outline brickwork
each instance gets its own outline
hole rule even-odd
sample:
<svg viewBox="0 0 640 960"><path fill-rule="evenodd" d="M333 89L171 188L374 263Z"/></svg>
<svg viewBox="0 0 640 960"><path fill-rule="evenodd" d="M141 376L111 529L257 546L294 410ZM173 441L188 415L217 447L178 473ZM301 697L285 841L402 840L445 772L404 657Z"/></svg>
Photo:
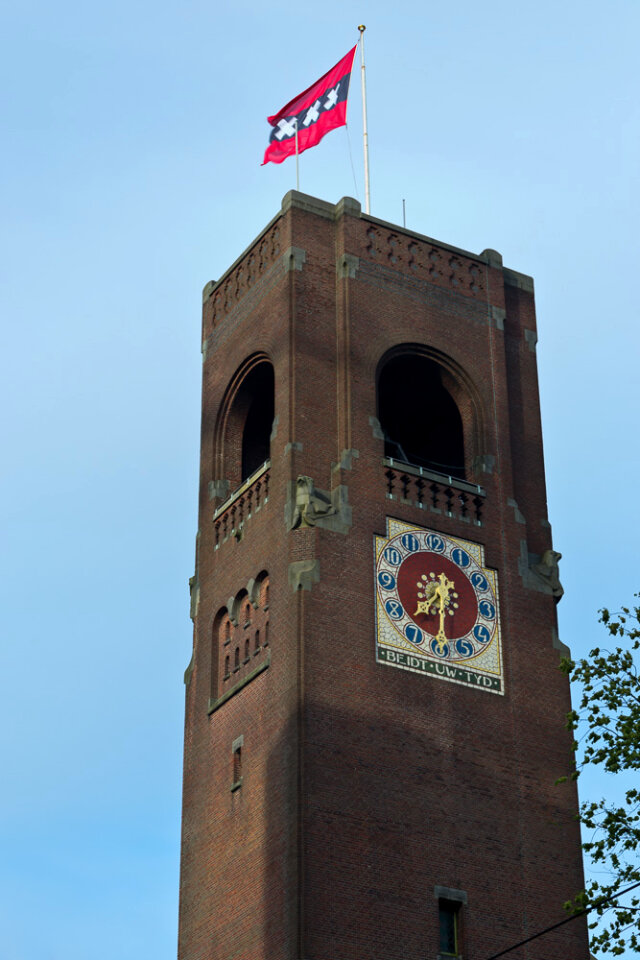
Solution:
<svg viewBox="0 0 640 960"><path fill-rule="evenodd" d="M194 650L187 678L179 960L435 960L438 954L438 887L463 892L461 955L481 960L563 917L562 905L583 883L574 792L553 785L567 767L570 743L562 724L570 703L567 681L559 672L554 599L542 583L534 590L521 565L552 547L547 516L536 369L533 285L529 278L504 268L495 250L474 255L365 216L351 199L335 206L292 192L284 199L281 212L217 284L206 285L203 309L203 393L198 558L193 590ZM376 662L373 537L385 535L387 517L481 544L499 580L504 682L501 696ZM383 439L377 426L376 380L385 358L410 349L437 361L463 419L466 482L452 491L480 498L481 520L466 506L446 509L446 481L440 502L422 497L419 470L409 474L413 493L403 496L401 473L391 494ZM240 404L232 402L244 376L258 362L271 362L275 375L275 418L268 469L233 496L239 477L225 475L225 461L238 463ZM514 954L551 960L588 960L585 925L578 920L544 939L544 949ZM310 502L293 503L298 477L306 477ZM253 486L268 474L268 496ZM233 676L236 645L241 663Z"/></svg>

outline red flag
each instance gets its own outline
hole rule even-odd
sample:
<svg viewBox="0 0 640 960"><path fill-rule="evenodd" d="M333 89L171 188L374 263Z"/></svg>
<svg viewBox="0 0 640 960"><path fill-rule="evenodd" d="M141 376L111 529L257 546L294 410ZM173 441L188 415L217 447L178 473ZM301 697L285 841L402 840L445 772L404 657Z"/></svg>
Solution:
<svg viewBox="0 0 640 960"><path fill-rule="evenodd" d="M357 43L336 65L311 86L284 106L278 113L267 118L273 128L262 165L270 162L279 163L296 152L295 139L296 123L298 128L298 152L301 153L319 143L325 134L334 129L346 124L347 97L352 66Z"/></svg>

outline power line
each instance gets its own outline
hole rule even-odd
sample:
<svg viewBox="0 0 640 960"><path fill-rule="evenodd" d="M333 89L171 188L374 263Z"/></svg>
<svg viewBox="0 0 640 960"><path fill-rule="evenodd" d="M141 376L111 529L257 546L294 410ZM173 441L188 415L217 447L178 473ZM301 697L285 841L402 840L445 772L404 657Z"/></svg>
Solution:
<svg viewBox="0 0 640 960"><path fill-rule="evenodd" d="M495 960L513 951L575 919L585 915L594 909L601 907L610 901L615 899L631 891L640 885L640 881L625 889L615 893L606 898L597 901L590 906L556 923L518 943L507 948L487 958L487 960Z"/></svg>

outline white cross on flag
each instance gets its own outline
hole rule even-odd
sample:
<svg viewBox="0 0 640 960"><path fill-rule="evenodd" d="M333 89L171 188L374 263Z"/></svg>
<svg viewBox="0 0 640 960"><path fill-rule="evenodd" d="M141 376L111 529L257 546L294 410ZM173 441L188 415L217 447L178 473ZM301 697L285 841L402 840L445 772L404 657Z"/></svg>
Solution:
<svg viewBox="0 0 640 960"><path fill-rule="evenodd" d="M296 152L295 134L298 129L298 153L316 145L328 131L346 124L347 101L351 71L357 44L329 71L306 90L288 103L276 114L267 118L272 127L269 143L264 155L263 165L269 162L279 163Z"/></svg>

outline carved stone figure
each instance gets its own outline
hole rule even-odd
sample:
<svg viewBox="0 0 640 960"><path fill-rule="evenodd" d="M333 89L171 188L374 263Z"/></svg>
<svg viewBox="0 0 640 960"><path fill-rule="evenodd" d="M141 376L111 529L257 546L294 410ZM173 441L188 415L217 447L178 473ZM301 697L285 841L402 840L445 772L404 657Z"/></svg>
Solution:
<svg viewBox="0 0 640 960"><path fill-rule="evenodd" d="M328 494L314 487L312 477L298 476L296 483L296 501L291 524L291 530L300 527L314 527L319 520L335 515L337 511Z"/></svg>
<svg viewBox="0 0 640 960"><path fill-rule="evenodd" d="M559 578L559 564L562 554L549 548L543 554L539 562L532 566L532 571L547 585L557 604L563 595L564 591Z"/></svg>

